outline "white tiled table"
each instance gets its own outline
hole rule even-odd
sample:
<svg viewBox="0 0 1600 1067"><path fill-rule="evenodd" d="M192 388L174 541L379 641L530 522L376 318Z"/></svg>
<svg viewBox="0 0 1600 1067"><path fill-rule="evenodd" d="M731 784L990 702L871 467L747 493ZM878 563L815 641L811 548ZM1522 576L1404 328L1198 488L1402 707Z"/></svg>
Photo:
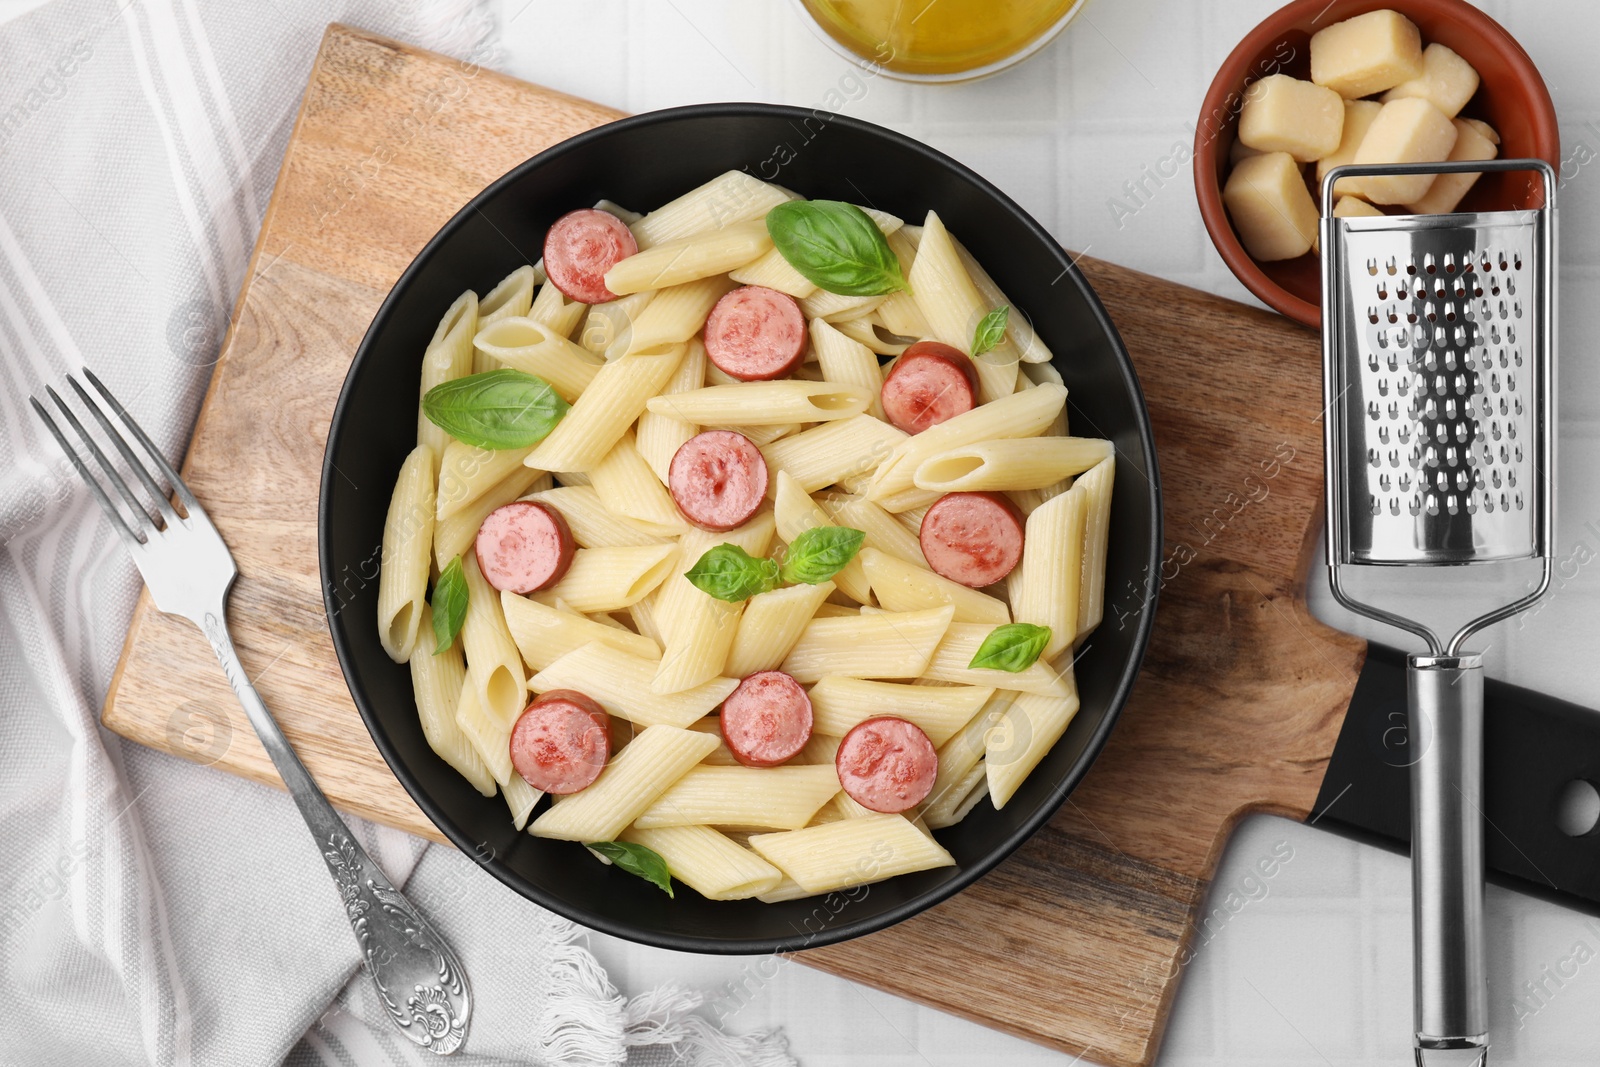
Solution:
<svg viewBox="0 0 1600 1067"><path fill-rule="evenodd" d="M967 87L911 87L879 77L862 85L781 0L499 0L504 49L495 65L512 74L631 112L715 100L753 99L817 107L831 88L852 97L843 112L902 130L963 160L1012 195L1070 248L1250 302L1212 249L1200 223L1186 166L1139 204L1124 189L1186 142L1210 73L1238 38L1276 5L1272 0L1094 0L1061 40L1016 71ZM1259 817L1242 826L1223 861L1217 885L1253 897L1203 944L1185 975L1160 1062L1171 1067L1409 1063L1410 985L1408 878L1404 859L1283 820ZM1593 339L1600 338L1600 91L1593 52L1600 41L1600 7L1591 0L1490 0L1482 5L1517 36L1543 70L1556 99L1568 162L1563 186L1560 554L1599 559L1600 467L1592 464L1600 390ZM651 950L595 934L594 947L621 989L634 992L668 979L744 992L726 997L735 1029L783 1024L806 1067L907 1067L985 1063L1070 1065L1073 1059L798 965L771 960L702 957ZM1491 888L1488 915L1496 1062L1558 1067L1600 1063L1600 921ZM1595 671L1600 567L1584 564L1525 625L1502 625L1489 652L1491 675L1600 707ZM1283 841L1293 858L1266 884L1246 882L1251 866ZM1315 587L1312 604L1322 617L1366 636L1380 636L1372 626L1344 615ZM1547 969L1577 972L1537 1000L1523 990ZM38 5L36 0L0 0L0 21Z"/></svg>
<svg viewBox="0 0 1600 1067"><path fill-rule="evenodd" d="M1189 141L1200 97L1221 57L1276 3L1266 0L1093 0L1060 40L1021 68L981 83L949 87L908 86L879 77L855 92L849 69L779 0L609 0L578 5L547 0L502 0L505 71L632 112L705 101L754 99L817 107L831 88L853 97L841 111L906 132L968 163L1018 200L1068 247L1241 300L1252 300L1221 263L1200 225L1187 166L1138 204L1124 189ZM1410 997L1409 884L1406 860L1283 820L1260 817L1244 824L1224 860L1217 885L1246 891L1248 868L1281 841L1294 849L1292 860L1203 946L1184 978L1160 1062L1171 1066L1409 1063ZM1600 8L1590 0L1494 1L1483 5L1518 37L1544 71L1555 96L1567 150L1595 161L1570 173L1563 194L1561 554L1572 552L1582 537L1600 558L1600 537L1584 530L1600 513L1600 470L1589 470L1600 386L1589 340L1600 336L1600 87L1592 51L1600 39ZM986 1063L1068 1065L1072 1059L797 965L683 956L596 937L596 949L623 988L642 988L660 979L742 984L754 993L732 1021L739 1027L783 1023L806 1067L878 1067ZM1496 1062L1568 1067L1600 1061L1600 959L1589 962L1526 1018L1513 1009L1520 986L1571 954L1579 941L1600 958L1600 921L1491 888L1488 912ZM1501 626L1490 650L1491 674L1600 707L1594 672L1600 566L1582 568L1525 627ZM1376 629L1340 614L1322 590L1312 593L1318 614L1356 632L1377 637Z"/></svg>

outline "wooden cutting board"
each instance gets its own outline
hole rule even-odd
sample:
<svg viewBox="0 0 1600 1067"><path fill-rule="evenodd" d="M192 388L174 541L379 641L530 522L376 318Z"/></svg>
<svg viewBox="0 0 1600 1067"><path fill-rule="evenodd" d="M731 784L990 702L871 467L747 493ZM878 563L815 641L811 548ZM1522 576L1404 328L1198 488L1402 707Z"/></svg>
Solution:
<svg viewBox="0 0 1600 1067"><path fill-rule="evenodd" d="M1233 824L1249 811L1308 816L1366 650L1361 641L1325 628L1308 614L1302 584L1320 496L1319 341L1289 320L1099 261L1081 263L1121 331L1145 387L1155 427L1167 510L1160 611L1143 675L1106 749L1056 818L1002 866L958 897L888 931L798 956L806 963L1116 1067L1146 1064L1154 1058L1208 883ZM405 266L444 222L485 185L532 154L620 113L338 25L325 36L183 472L231 546L242 571L230 607L242 661L313 774L340 808L443 841L380 759L348 695L328 637L316 557L317 496L324 441L347 367L372 315ZM143 595L103 712L104 724L128 738L270 784L278 781L205 643L187 622L160 615ZM1134 589L1109 589L1106 626L1139 601Z"/></svg>

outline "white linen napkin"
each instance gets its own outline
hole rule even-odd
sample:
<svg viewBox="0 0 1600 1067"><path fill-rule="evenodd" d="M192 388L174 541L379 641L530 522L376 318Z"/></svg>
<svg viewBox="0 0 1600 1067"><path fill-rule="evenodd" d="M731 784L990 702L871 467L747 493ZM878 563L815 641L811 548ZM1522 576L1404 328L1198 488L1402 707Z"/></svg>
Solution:
<svg viewBox="0 0 1600 1067"><path fill-rule="evenodd" d="M474 0L271 0L261 5L202 5L196 0L60 0L0 27L0 585L0 1004L0 1063L103 1065L432 1063L392 1030L370 996L335 888L287 795L121 741L97 722L141 579L88 493L27 407L28 397L86 363L102 377L170 457L181 457L275 179L317 44L327 22L339 20L493 66L495 25ZM359 838L456 946L473 985L477 1008L461 1064L793 1064L778 1034L728 1037L695 1012L702 996L679 987L620 997L572 924L512 894L455 851L351 819ZM187 728L181 693L173 693L175 732Z"/></svg>

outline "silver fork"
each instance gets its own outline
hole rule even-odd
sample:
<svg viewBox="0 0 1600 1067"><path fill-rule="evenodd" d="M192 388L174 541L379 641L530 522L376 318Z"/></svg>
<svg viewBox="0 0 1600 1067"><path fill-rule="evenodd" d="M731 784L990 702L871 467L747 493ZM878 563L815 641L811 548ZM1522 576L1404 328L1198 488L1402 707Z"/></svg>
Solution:
<svg viewBox="0 0 1600 1067"><path fill-rule="evenodd" d="M37 396L29 401L87 485L130 551L160 611L189 618L206 635L251 723L312 832L342 898L346 914L363 955L364 967L394 1024L414 1043L442 1056L456 1052L466 1037L472 998L465 973L451 947L372 861L312 778L246 676L226 627L226 600L238 571L229 549L195 497L144 432L98 378L85 368L82 374L137 441L184 506L182 516L93 397L70 374L66 381L152 499L161 521L152 516L72 410L51 387L45 390L126 505L126 514L112 500Z"/></svg>

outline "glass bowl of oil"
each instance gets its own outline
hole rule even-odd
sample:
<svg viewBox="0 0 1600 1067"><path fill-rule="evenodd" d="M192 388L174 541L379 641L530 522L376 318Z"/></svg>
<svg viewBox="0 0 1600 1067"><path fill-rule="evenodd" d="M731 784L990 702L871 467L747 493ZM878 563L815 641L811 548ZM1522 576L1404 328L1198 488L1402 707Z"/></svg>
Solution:
<svg viewBox="0 0 1600 1067"><path fill-rule="evenodd" d="M968 81L986 77L1019 64L1049 44L1080 10L1086 0L791 0L827 44L852 61L869 64L888 76L906 81L936 83Z"/></svg>

